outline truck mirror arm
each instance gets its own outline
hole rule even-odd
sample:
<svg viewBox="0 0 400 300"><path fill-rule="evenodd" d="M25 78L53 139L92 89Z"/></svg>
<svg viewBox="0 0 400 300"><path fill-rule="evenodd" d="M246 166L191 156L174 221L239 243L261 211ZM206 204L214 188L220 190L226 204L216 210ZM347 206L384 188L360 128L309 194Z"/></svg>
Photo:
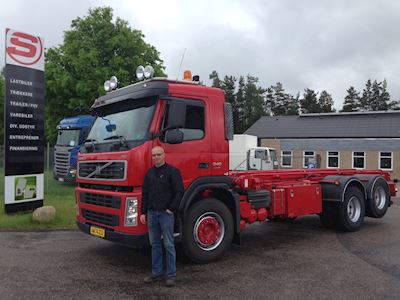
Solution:
<svg viewBox="0 0 400 300"><path fill-rule="evenodd" d="M96 143L97 143L99 142L95 139L86 139L84 142L85 149L87 150L91 150L96 149Z"/></svg>
<svg viewBox="0 0 400 300"><path fill-rule="evenodd" d="M167 127L163 129L157 133L158 132L150 132L150 139L153 140L157 138L161 138L164 134L164 133L169 130L178 129L182 127L168 126L170 127Z"/></svg>

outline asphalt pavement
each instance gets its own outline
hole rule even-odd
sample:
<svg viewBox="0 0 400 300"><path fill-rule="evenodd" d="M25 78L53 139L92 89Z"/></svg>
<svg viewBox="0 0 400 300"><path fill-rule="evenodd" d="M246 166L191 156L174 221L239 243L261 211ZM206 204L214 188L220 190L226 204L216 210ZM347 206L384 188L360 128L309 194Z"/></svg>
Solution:
<svg viewBox="0 0 400 300"><path fill-rule="evenodd" d="M400 299L400 202L398 198L383 219L366 218L360 232L345 233L323 228L317 216L301 217L291 223L267 222L250 226L242 235L242 245L232 247L221 261L205 265L196 265L185 260L179 247L177 267L178 275L176 288L166 288L162 282L146 286L142 279L150 273L151 262L150 249L132 249L75 231L17 232L0 232L0 299L203 299L207 298L222 299L379 299Z"/></svg>

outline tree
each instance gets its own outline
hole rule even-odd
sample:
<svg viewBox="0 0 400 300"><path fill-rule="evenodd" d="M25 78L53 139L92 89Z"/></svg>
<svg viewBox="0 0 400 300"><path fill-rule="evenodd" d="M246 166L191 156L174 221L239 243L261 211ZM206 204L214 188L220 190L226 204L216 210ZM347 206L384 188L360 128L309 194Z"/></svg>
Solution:
<svg viewBox="0 0 400 300"><path fill-rule="evenodd" d="M244 90L245 101L244 106L244 129L248 128L256 122L260 117L264 115L263 104L264 100L264 96L265 90L257 86L258 78L247 74L246 80L247 78Z"/></svg>
<svg viewBox="0 0 400 300"><path fill-rule="evenodd" d="M282 83L277 82L275 86L271 85L271 87L267 88L266 91L264 110L267 114L274 115L289 115L298 114L299 104L297 99L291 95L285 92Z"/></svg>
<svg viewBox="0 0 400 300"><path fill-rule="evenodd" d="M290 96L288 100L288 104L287 106L288 108L286 112L286 115L297 115L299 114L300 106L300 102L299 97L300 99L300 95L298 92L297 95L295 97L291 95Z"/></svg>
<svg viewBox="0 0 400 300"><path fill-rule="evenodd" d="M212 87L219 88L221 88L221 80L219 79L218 72L214 70L209 76L209 79L212 80Z"/></svg>
<svg viewBox="0 0 400 300"><path fill-rule="evenodd" d="M304 93L303 95L303 99L300 100L301 111L303 114L306 113L319 113L320 111L320 106L318 102L317 94L314 90L306 88Z"/></svg>
<svg viewBox="0 0 400 300"><path fill-rule="evenodd" d="M390 101L390 95L387 91L387 82L385 78L382 83L375 80L372 84L370 78L366 84L361 101L362 106L362 110L367 111L382 111L388 110L397 109L399 104L397 101Z"/></svg>
<svg viewBox="0 0 400 300"><path fill-rule="evenodd" d="M238 132L239 128L239 106L236 95L235 94L235 86L237 79L233 76L228 76L226 75L221 83L221 87L224 91L225 93L225 98L227 102L231 103L232 107L233 116L234 132Z"/></svg>
<svg viewBox="0 0 400 300"><path fill-rule="evenodd" d="M275 103L275 98L273 86L271 86L266 89L264 105L264 110L266 114L267 115L271 116L274 115Z"/></svg>
<svg viewBox="0 0 400 300"><path fill-rule="evenodd" d="M159 53L155 48L144 41L144 36L141 31L129 27L128 22L118 18L113 23L113 12L111 7L103 7L101 8L89 9L89 14L83 18L79 17L72 21L71 29L65 32L63 43L59 47L51 48L47 51L45 69L46 91L46 107L45 111L46 117L46 135L48 140L54 142L56 135L56 125L62 117L72 114L72 110L77 107L89 108L95 98L105 93L103 89L103 83L113 75L117 76L120 88L136 81L135 74L136 67L140 65L152 65L155 70L155 76L164 76L164 69L163 62L160 58Z"/></svg>
<svg viewBox="0 0 400 300"><path fill-rule="evenodd" d="M358 93L352 85L347 91L347 94L344 100L343 106L341 111L339 112L354 112L359 110L360 106L360 100L359 91Z"/></svg>
<svg viewBox="0 0 400 300"><path fill-rule="evenodd" d="M326 91L322 91L319 98L318 103L320 107L319 112L324 113L335 112L335 110L333 106L334 104L334 102L331 95Z"/></svg>
<svg viewBox="0 0 400 300"><path fill-rule="evenodd" d="M372 84L370 79L369 78L363 91L363 92L362 96L360 100L360 107L362 111L369 111L370 109L370 104L372 97Z"/></svg>
<svg viewBox="0 0 400 300"><path fill-rule="evenodd" d="M387 82L385 78L382 83L380 94L380 103L385 103L386 108L389 110L395 110L400 109L398 101L391 101L390 99L390 95L387 91Z"/></svg>
<svg viewBox="0 0 400 300"><path fill-rule="evenodd" d="M381 87L382 83L380 81L379 83L375 80L372 85L371 92L371 96L369 100L369 110L374 111L383 110L387 110L387 108L386 103L381 102Z"/></svg>
<svg viewBox="0 0 400 300"><path fill-rule="evenodd" d="M240 76L238 82L238 89L236 95L236 100L238 107L238 123L236 127L238 131L234 133L242 133L244 132L246 128L245 115L245 96L244 92L245 86L245 80L243 76Z"/></svg>

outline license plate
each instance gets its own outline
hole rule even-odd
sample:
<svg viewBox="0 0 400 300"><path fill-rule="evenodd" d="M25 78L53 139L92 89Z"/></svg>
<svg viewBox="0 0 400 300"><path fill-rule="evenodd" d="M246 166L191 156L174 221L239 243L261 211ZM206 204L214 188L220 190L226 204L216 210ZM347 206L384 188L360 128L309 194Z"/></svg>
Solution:
<svg viewBox="0 0 400 300"><path fill-rule="evenodd" d="M64 178L58 178L58 181L63 182L64 182Z"/></svg>
<svg viewBox="0 0 400 300"><path fill-rule="evenodd" d="M90 234L98 237L105 238L105 231L104 229L92 226L90 228Z"/></svg>

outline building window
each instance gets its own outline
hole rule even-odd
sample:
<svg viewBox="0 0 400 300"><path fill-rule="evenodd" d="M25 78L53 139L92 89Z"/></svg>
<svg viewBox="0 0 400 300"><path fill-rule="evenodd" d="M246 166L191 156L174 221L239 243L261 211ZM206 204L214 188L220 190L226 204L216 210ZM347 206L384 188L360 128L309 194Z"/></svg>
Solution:
<svg viewBox="0 0 400 300"><path fill-rule="evenodd" d="M315 152L313 151L304 151L303 154L303 167L306 168L315 168L316 166Z"/></svg>
<svg viewBox="0 0 400 300"><path fill-rule="evenodd" d="M281 166L284 167L292 167L292 151L288 150L283 150L285 151L281 151Z"/></svg>
<svg viewBox="0 0 400 300"><path fill-rule="evenodd" d="M385 170L392 170L392 152L380 152L380 156L379 161L380 161L379 168Z"/></svg>
<svg viewBox="0 0 400 300"><path fill-rule="evenodd" d="M353 152L353 168L364 169L365 167L365 152Z"/></svg>
<svg viewBox="0 0 400 300"><path fill-rule="evenodd" d="M339 152L335 151L328 151L327 154L327 168L339 168L339 160L340 160L339 156Z"/></svg>

